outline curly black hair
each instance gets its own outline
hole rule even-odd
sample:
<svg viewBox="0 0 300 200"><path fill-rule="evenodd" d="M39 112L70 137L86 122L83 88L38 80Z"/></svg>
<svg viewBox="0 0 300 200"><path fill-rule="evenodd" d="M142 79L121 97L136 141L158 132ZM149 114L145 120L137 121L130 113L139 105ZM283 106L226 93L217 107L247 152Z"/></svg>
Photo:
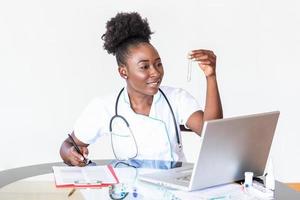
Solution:
<svg viewBox="0 0 300 200"><path fill-rule="evenodd" d="M139 13L135 12L127 13L120 12L114 17L109 20L106 25L106 31L101 38L105 41L103 46L106 51L110 54L115 54L118 65L127 63L125 61L128 54L128 50L130 46L134 46L144 42L149 43L151 38L150 36L152 33L149 26L147 19L142 19Z"/></svg>

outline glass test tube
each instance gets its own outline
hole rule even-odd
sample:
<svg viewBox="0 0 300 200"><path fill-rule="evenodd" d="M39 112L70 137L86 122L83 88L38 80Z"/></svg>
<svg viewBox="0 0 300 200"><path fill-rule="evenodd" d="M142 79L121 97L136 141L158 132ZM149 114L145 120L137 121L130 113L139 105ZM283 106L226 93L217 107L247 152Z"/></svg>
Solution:
<svg viewBox="0 0 300 200"><path fill-rule="evenodd" d="M191 77L192 65L192 61L193 63L192 59L188 59L188 63L187 76L187 81L190 82L191 81Z"/></svg>

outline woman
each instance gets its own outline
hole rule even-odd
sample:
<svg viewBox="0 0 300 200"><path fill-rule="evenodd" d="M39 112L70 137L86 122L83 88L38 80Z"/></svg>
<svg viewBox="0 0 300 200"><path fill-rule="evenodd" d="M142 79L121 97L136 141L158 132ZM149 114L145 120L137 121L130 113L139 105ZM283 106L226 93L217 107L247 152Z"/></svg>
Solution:
<svg viewBox="0 0 300 200"><path fill-rule="evenodd" d="M146 19L142 19L138 13L135 12L131 13L119 13L113 18L108 21L106 25L106 33L101 37L104 41L104 47L109 54L113 54L116 58L118 66L119 75L126 81L126 86L119 93L108 97L98 98L92 101L75 124L74 130L71 135L85 157L83 157L76 151L70 138L67 138L63 143L60 150L61 157L67 164L81 166L85 165L85 158L88 154L87 146L106 133L111 134L112 144L112 150L118 159L120 153L127 158L147 159L170 160L183 160L184 156L182 152L181 139L179 129L179 124L183 124L194 132L200 135L204 121L206 120L222 118L222 108L218 90L216 75L216 57L212 51L208 50L194 50L189 53L189 58L197 62L206 77L207 83L207 91L205 108L203 112L198 105L196 100L188 93L182 89L167 87L160 87L164 73L162 62L158 53L154 46L150 42L150 36L152 33ZM118 129L118 123L125 124L122 129L128 129L128 135L124 137L119 133L123 131ZM127 143L123 143L119 142L127 139Z"/></svg>

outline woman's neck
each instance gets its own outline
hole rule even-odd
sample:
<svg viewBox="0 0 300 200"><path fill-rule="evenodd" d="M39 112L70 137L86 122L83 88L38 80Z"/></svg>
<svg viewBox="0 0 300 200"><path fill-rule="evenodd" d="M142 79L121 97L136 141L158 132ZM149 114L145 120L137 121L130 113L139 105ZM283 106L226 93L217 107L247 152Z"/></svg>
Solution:
<svg viewBox="0 0 300 200"><path fill-rule="evenodd" d="M131 107L135 113L144 115L149 116L150 110L151 110L151 106L153 101L153 96L142 94L138 92L134 91L132 91L128 90L128 94L130 102Z"/></svg>

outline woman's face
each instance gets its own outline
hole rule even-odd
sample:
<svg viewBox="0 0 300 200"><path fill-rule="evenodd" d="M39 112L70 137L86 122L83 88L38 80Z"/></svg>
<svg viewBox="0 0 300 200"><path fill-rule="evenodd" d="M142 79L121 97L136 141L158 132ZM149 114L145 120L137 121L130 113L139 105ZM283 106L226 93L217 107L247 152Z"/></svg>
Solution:
<svg viewBox="0 0 300 200"><path fill-rule="evenodd" d="M161 60L157 51L151 44L147 43L142 43L134 47L130 47L129 51L129 55L126 61L126 66L119 67L120 74L123 75L125 74L127 77L127 85L128 91L132 93L132 92L137 93L144 95L153 95L157 93L164 74L163 66Z"/></svg>

